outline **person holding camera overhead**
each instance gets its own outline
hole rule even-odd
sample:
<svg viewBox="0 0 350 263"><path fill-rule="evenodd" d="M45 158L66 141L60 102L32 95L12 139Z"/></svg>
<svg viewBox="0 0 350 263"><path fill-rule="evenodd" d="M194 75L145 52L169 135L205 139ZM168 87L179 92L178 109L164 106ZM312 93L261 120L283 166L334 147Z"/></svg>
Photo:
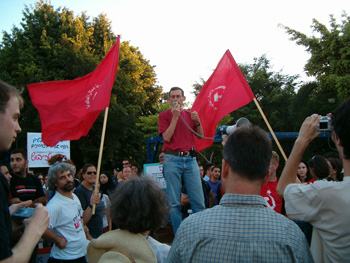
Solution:
<svg viewBox="0 0 350 263"><path fill-rule="evenodd" d="M167 184L167 192L169 199L170 211L170 215L173 227L174 234L175 234L182 220L180 199L181 193L182 181L184 182L193 212L195 213L205 209L204 200L198 166L195 156L194 141L194 134L186 125L188 125L202 137L204 133L200 119L197 112L193 112L187 111L182 108L184 102L186 98L182 89L178 87L174 87L170 89L168 101L172 104L172 108L159 114L159 135L163 137L164 142L162 152L164 152L164 159L163 168L164 174Z"/></svg>
<svg viewBox="0 0 350 263"><path fill-rule="evenodd" d="M339 154L343 162L344 172L344 181L340 182L330 182L326 180L319 180L307 185L303 184L295 184L296 176L298 169L298 165L305 150L312 140L319 135L316 127L323 128L319 124L321 116L316 114L307 117L300 128L299 135L280 178L277 189L279 195L284 197L287 216L293 220L301 220L309 222L313 225L313 229L311 243L311 251L314 258L315 262L348 262L350 258L350 230L349 226L350 210L350 112L350 99L347 99L344 103L335 110L331 117L331 137L337 148Z"/></svg>

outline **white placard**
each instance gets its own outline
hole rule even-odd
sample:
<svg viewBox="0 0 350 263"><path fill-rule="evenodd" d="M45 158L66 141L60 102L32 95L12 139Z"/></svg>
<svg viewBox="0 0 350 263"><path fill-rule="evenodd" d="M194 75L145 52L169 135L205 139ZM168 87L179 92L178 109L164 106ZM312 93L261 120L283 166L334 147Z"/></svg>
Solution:
<svg viewBox="0 0 350 263"><path fill-rule="evenodd" d="M70 159L70 141L60 141L56 146L52 147L46 146L42 141L41 133L27 133L27 150L28 166L29 168L38 167L49 167L47 162L50 157L56 154L60 154L65 155L67 159Z"/></svg>
<svg viewBox="0 0 350 263"><path fill-rule="evenodd" d="M167 186L166 181L163 175L163 164L157 163L153 163L151 164L144 164L144 172L145 176L149 176L153 178L161 189L166 190Z"/></svg>

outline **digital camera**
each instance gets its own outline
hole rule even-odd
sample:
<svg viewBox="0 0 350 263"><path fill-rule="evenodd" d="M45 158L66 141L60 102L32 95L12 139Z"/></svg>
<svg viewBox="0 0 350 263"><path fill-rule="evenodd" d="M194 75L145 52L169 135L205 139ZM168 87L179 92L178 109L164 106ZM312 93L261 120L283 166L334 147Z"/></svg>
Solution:
<svg viewBox="0 0 350 263"><path fill-rule="evenodd" d="M320 119L317 129L317 131L322 132L328 132L333 130L332 122L331 121L331 117L327 116L322 116Z"/></svg>

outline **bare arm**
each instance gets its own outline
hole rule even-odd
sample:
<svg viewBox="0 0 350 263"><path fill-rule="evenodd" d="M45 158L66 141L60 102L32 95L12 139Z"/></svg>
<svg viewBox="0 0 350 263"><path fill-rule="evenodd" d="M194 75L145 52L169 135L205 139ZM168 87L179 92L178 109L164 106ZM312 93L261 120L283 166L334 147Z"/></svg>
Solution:
<svg viewBox="0 0 350 263"><path fill-rule="evenodd" d="M18 204L22 202L19 198L16 197L14 198L9 199L9 205Z"/></svg>
<svg viewBox="0 0 350 263"><path fill-rule="evenodd" d="M12 256L6 259L0 261L2 263L6 263L10 262L17 263L23 263L28 262L34 249L41 237L44 232L47 228L49 224L49 215L47 209L40 204L36 208L34 214L30 218L23 221L25 225L25 229L23 234L21 238L17 244L16 244L12 250L13 254Z"/></svg>
<svg viewBox="0 0 350 263"><path fill-rule="evenodd" d="M320 133L316 131L321 115L314 114L306 118L302 125L300 129L298 138L295 142L294 146L290 155L283 170L282 174L279 180L276 190L279 196L283 197L285 189L288 185L299 181L296 179L297 175L298 166L306 148L313 139L317 137Z"/></svg>
<svg viewBox="0 0 350 263"><path fill-rule="evenodd" d="M89 222L92 216L92 209L89 205L84 211L83 216L83 221L85 225ZM99 204L100 200L100 195L99 193L95 193L95 191L93 191L93 192L90 199L90 204L91 206Z"/></svg>
<svg viewBox="0 0 350 263"><path fill-rule="evenodd" d="M204 131L202 126L201 123L198 113L195 111L193 112L191 112L191 119L198 125L197 128L197 133L202 136L204 135ZM196 135L198 139L202 139L202 137Z"/></svg>
<svg viewBox="0 0 350 263"><path fill-rule="evenodd" d="M209 208L213 207L213 202L214 204L215 197L212 191L210 191L209 194Z"/></svg>
<svg viewBox="0 0 350 263"><path fill-rule="evenodd" d="M47 197L43 196L41 197L40 197L33 202L38 203L40 203L44 205L46 204L46 198Z"/></svg>
<svg viewBox="0 0 350 263"><path fill-rule="evenodd" d="M44 233L43 235L43 239L47 240L46 241L55 243L55 244L59 249L63 249L65 248L67 244L67 240L63 237L59 236L55 234L48 228Z"/></svg>

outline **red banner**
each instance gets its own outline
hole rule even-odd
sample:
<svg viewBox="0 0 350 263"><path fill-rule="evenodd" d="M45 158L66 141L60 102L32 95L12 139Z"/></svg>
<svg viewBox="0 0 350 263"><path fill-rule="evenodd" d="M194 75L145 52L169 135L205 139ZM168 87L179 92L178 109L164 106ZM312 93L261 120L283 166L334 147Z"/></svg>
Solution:
<svg viewBox="0 0 350 263"><path fill-rule="evenodd" d="M223 117L235 110L247 104L254 99L254 95L229 50L227 50L212 75L203 86L192 107L191 111L196 111L199 115L204 131L204 137L214 137L217 124ZM195 147L197 152L213 144L213 140L205 139L200 140L195 137Z"/></svg>
<svg viewBox="0 0 350 263"><path fill-rule="evenodd" d="M32 102L39 112L41 121L42 131L42 141L48 146L55 146L59 141L68 140L76 140L81 138L81 136L86 136L95 121L102 110L109 106L110 96L116 75L119 58L119 51L120 37L118 36L117 41L112 47L102 61L93 72L83 77L68 81L52 81L27 85Z"/></svg>

